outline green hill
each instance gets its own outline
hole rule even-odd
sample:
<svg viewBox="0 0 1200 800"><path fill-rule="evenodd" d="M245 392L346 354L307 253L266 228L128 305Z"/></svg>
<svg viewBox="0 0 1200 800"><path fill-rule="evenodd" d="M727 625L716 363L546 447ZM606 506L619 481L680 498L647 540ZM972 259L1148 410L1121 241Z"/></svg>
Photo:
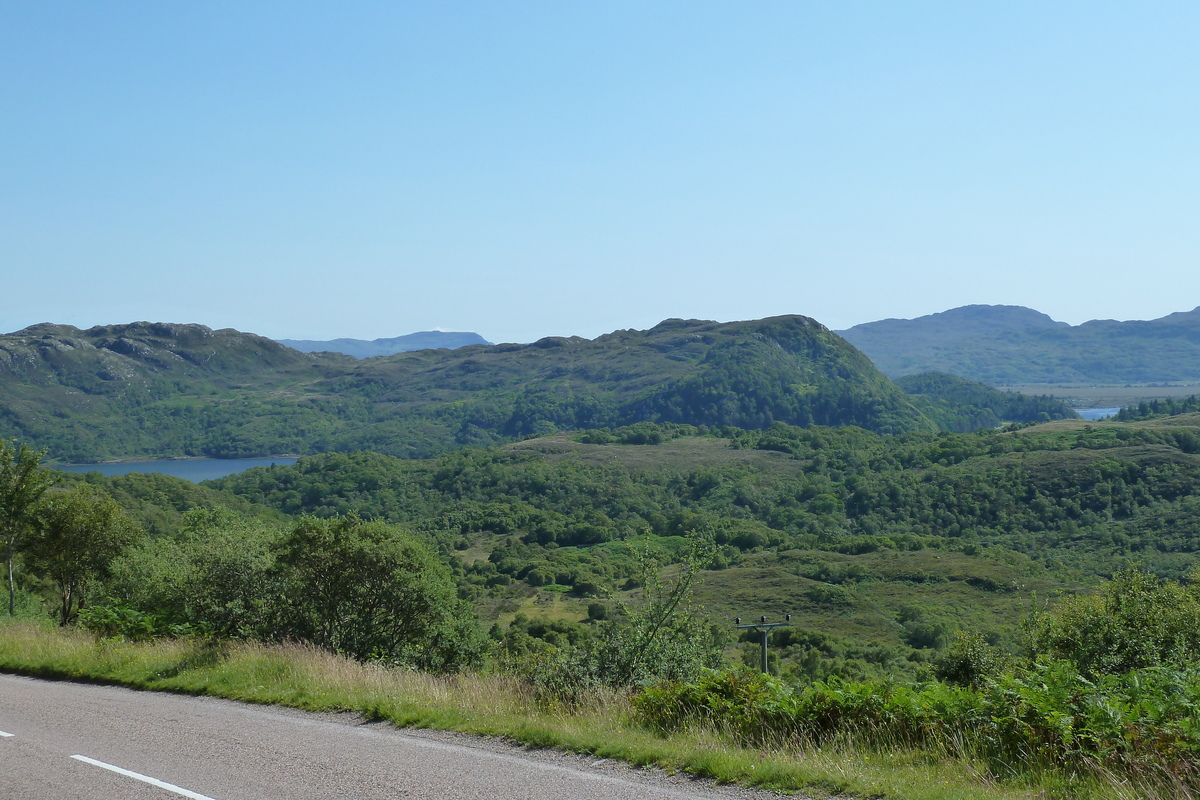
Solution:
<svg viewBox="0 0 1200 800"><path fill-rule="evenodd" d="M45 324L0 337L0 435L48 448L50 460L83 462L138 456L246 456L369 449L404 457L427 456L472 444L492 444L563 429L611 427L646 421L757 428L779 421L801 425L853 425L890 433L934 427L863 355L820 324L803 316L724 324L694 320L668 320L647 331L619 331L594 339L550 337L528 345L467 346L456 350L425 350L363 360L332 353L305 354L256 335L201 326L141 323L81 329Z"/></svg>
<svg viewBox="0 0 1200 800"><path fill-rule="evenodd" d="M956 432L968 432L984 428L996 427L1005 422L1029 423L1057 419L1078 418L1078 414L1064 402L1048 396L1029 396L1019 393L1001 391L987 385L944 373L931 372L899 377L896 383L909 394L914 404L941 429Z"/></svg>
<svg viewBox="0 0 1200 800"><path fill-rule="evenodd" d="M810 675L912 671L959 630L982 632L1009 645L1033 595L1043 598L1088 585L1132 562L1172 578L1185 574L1200 551L1200 506L1193 489L1200 481L1200 415L1127 424L1066 420L1008 431L882 435L855 428L802 428L778 424L761 431L726 430L718 437L687 426L644 424L617 431L543 437L416 462L370 453L316 455L290 467L252 470L211 483L211 487L290 514L357 515L405 523L438 541L454 562L463 595L473 598L485 617L508 623L517 616L578 621L598 594L627 591L637 573L633 547L645 547L670 563L691 534L712 540L717 554L698 596L713 620L792 612L796 628L783 642L790 668Z"/></svg>
<svg viewBox="0 0 1200 800"><path fill-rule="evenodd" d="M1015 306L970 305L910 320L890 319L858 325L838 333L867 354L886 375L893 378L930 371L944 372L992 385L1073 383L1081 382L1114 383L1192 382L1200 380L1200 308L1148 321L1093 320L1073 327L1033 310Z"/></svg>

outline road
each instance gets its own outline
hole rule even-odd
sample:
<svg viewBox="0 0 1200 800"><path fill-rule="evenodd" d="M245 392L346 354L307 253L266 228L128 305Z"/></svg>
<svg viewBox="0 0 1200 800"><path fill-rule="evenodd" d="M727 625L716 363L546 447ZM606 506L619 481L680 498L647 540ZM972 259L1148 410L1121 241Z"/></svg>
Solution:
<svg viewBox="0 0 1200 800"><path fill-rule="evenodd" d="M545 751L527 751L481 738L398 730L383 723L366 723L351 715L311 713L218 700L0 675L0 797L4 800L162 800L261 800L372 799L587 800L720 800L775 797L767 793L720 787L595 759Z"/></svg>

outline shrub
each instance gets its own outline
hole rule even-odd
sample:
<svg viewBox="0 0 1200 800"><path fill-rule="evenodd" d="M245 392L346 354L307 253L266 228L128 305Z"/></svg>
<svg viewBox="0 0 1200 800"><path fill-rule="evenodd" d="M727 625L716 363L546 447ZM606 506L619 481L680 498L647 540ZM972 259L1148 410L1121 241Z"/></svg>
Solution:
<svg viewBox="0 0 1200 800"><path fill-rule="evenodd" d="M1127 673L1131 670L1158 665L1188 665L1200 655L1200 584L1182 585L1176 581L1162 580L1136 569L1121 571L1099 594L1068 599L1052 612L1035 614L1024 622L1031 656L1069 660L1087 677Z"/></svg>

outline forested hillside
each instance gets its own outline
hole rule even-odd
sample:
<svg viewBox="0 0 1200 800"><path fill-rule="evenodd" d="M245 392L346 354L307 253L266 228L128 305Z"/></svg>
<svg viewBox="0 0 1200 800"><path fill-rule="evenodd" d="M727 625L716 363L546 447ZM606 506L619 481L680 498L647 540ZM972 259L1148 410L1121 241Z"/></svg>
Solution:
<svg viewBox="0 0 1200 800"><path fill-rule="evenodd" d="M862 324L838 333L867 354L884 373L894 378L930 371L944 372L992 385L1089 382L1104 383L1200 382L1200 308L1147 321L1093 320L1073 327L1033 310L1015 306L970 305L910 320L892 319Z"/></svg>
<svg viewBox="0 0 1200 800"><path fill-rule="evenodd" d="M981 631L1010 646L1031 598L1090 584L1132 562L1173 578L1185 574L1200 548L1200 415L1129 425L1067 421L1010 430L961 434L879 435L856 428L801 428L777 424L764 431L726 430L710 433L684 426L640 425L625 429L528 440L499 448L463 451L431 461L405 461L371 453L320 455L291 466L256 469L211 483L213 487L290 514L357 515L406 524L437 540L453 561L462 588L489 617L568 615L564 602L580 616L588 600L625 587L638 574L634 546L646 547L671 562L685 549L688 536L702 536L717 548L699 596L713 618L791 612L799 627L785 637L785 667L815 675L910 671L962 629Z"/></svg>
<svg viewBox="0 0 1200 800"><path fill-rule="evenodd" d="M618 331L593 340L551 337L528 345L472 346L454 350L425 350L363 360L339 354L304 354L258 336L200 326L141 323L79 330L68 326L39 325L0 338L0 434L46 448L53 461L85 461L142 456L246 456L368 449L404 457L427 456L471 444L492 444L557 430L616 426L647 421L762 428L778 421L801 425L856 425L876 431L901 432L935 427L864 356L820 324L805 317L793 316L739 323L669 320L647 331Z"/></svg>
<svg viewBox="0 0 1200 800"><path fill-rule="evenodd" d="M929 372L897 378L897 384L908 393L914 404L941 429L956 432L968 432L984 428L996 427L1006 422L1028 423L1059 419L1078 418L1078 414L1064 402L1048 396L1029 396L1015 392L1005 392L983 384L945 373Z"/></svg>

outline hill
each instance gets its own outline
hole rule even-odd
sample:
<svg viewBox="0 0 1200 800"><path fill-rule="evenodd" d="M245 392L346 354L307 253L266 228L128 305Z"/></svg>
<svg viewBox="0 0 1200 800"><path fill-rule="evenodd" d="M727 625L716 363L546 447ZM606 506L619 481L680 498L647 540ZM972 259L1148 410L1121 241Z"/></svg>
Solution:
<svg viewBox="0 0 1200 800"><path fill-rule="evenodd" d="M1029 423L1079 417L1077 413L1062 401L1046 396L1027 396L1021 393L1001 391L987 385L944 373L931 372L897 378L897 384L908 393L916 406L942 429L957 432L968 432L984 428L994 428L1005 422Z"/></svg>
<svg viewBox="0 0 1200 800"><path fill-rule="evenodd" d="M453 349L476 344L485 345L492 344L475 332L423 331L397 337L368 340L345 338L324 341L280 339L279 343L302 352L338 352L360 358L365 358L426 349Z"/></svg>
<svg viewBox="0 0 1200 800"><path fill-rule="evenodd" d="M1200 505L1191 491L1200 477L1200 414L1128 424L1065 420L1007 431L881 435L854 428L801 428L777 424L764 431L725 430L719 437L688 426L652 425L528 439L498 448L465 450L428 461L401 460L371 453L333 454L303 459L295 466L251 470L210 483L210 487L292 514L357 515L405 524L435 539L454 564L462 595L472 597L485 617L519 625L520 615L544 620L537 629L554 636L546 621L578 621L594 597L632 589L639 547L670 563L695 535L713 542L717 553L698 595L712 619L793 613L794 628L778 641L791 674L905 674L930 658L958 630L973 630L1013 645L1017 622L1029 609L1031 593L1043 598L1097 581L1131 562L1172 578L1186 574L1200 550Z"/></svg>
<svg viewBox="0 0 1200 800"><path fill-rule="evenodd" d="M1095 320L1072 327L1026 307L971 305L910 320L891 319L859 325L838 333L869 356L882 372L893 378L929 371L940 371L992 385L1089 382L1118 383L1188 382L1200 380L1200 308L1148 321Z"/></svg>
<svg viewBox="0 0 1200 800"><path fill-rule="evenodd" d="M801 425L853 425L889 433L935 427L862 354L816 321L796 315L746 322L725 323L670 319L646 331L620 330L594 339L550 337L528 345L474 345L452 350L422 350L362 360L336 353L302 353L260 336L193 325L138 323L82 329L44 324L0 337L0 435L48 448L50 460L83 462L139 456L252 456L368 449L405 457L427 456L472 444L492 444L563 429L611 427L646 421L761 428L778 421Z"/></svg>

